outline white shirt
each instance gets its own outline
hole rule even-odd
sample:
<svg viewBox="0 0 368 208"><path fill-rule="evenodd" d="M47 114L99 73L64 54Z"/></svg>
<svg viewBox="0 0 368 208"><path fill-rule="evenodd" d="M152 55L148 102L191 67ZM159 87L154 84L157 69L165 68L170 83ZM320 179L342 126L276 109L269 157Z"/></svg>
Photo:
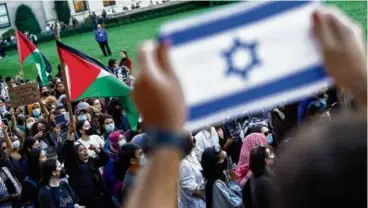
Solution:
<svg viewBox="0 0 368 208"><path fill-rule="evenodd" d="M2 86L2 88L0 94L4 99L9 100L8 95L7 88L5 84L4 83L0 83Z"/></svg>
<svg viewBox="0 0 368 208"><path fill-rule="evenodd" d="M100 136L96 135L90 135L89 138L89 140L84 140L81 138L79 138L75 144L77 144L79 143L84 145L88 150L88 152L89 156L93 158L97 156L97 155L94 150L89 150L89 148L91 144L98 148L103 148L105 143L103 139Z"/></svg>
<svg viewBox="0 0 368 208"><path fill-rule="evenodd" d="M202 199L193 196L192 194L194 190L199 188L204 182L203 176L201 172L202 168L197 159L193 151L191 154L186 156L181 162L180 170L179 187L179 191L178 208L206 208L206 202Z"/></svg>
<svg viewBox="0 0 368 208"><path fill-rule="evenodd" d="M202 130L195 135L196 142L195 145L195 154L199 162L201 161L202 155L205 149L214 146L216 146L220 148L219 142L219 138L217 133L214 127L211 127L211 133L206 130Z"/></svg>

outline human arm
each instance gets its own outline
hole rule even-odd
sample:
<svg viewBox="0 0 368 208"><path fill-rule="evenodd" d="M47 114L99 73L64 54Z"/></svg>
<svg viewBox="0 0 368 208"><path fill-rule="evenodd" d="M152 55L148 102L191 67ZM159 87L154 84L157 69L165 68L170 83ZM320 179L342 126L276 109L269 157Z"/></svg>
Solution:
<svg viewBox="0 0 368 208"><path fill-rule="evenodd" d="M17 128L17 124L16 119L14 113L15 112L11 113L11 117L12 125L11 127L13 131L20 141L21 144L23 144L24 138L25 137L25 133L21 131Z"/></svg>
<svg viewBox="0 0 368 208"><path fill-rule="evenodd" d="M183 132L183 127L186 116L186 108L183 95L180 86L173 73L167 59L167 45L161 45L157 50L158 61L161 69L152 69L147 62L147 56L143 54L142 50L139 52L140 74L137 79L133 92L133 96L136 106L144 118L144 125L153 128L179 133ZM144 207L149 208L158 207L160 208L177 207L177 178L179 174L179 167L183 152L178 149L171 147L159 147L152 153L150 162L145 165L140 176L140 180L136 180L135 186L128 200L127 208L135 208Z"/></svg>
<svg viewBox="0 0 368 208"><path fill-rule="evenodd" d="M11 153L12 149L13 151L12 144L11 140L8 134L8 127L4 125L3 124L2 131L6 145L7 151L9 153Z"/></svg>
<svg viewBox="0 0 368 208"><path fill-rule="evenodd" d="M96 153L98 157L92 158L91 158L98 167L101 167L107 164L109 160L109 158L106 153L102 150L102 147L96 147L93 145L92 145L88 148L91 150L95 151L95 153Z"/></svg>
<svg viewBox="0 0 368 208"><path fill-rule="evenodd" d="M73 122L69 124L67 139L64 143L63 147L64 151L64 165L67 171L68 175L71 175L72 171L76 170L78 169L77 158L77 154L74 147L74 139L73 135L75 130L75 125Z"/></svg>
<svg viewBox="0 0 368 208"><path fill-rule="evenodd" d="M345 15L339 10L328 7L324 7L322 11L315 11L312 16L312 33L317 43L324 62L325 69L328 74L333 77L338 85L343 88L349 89L355 97L357 102L362 110L366 111L367 107L367 63L365 47L361 27L354 23Z"/></svg>

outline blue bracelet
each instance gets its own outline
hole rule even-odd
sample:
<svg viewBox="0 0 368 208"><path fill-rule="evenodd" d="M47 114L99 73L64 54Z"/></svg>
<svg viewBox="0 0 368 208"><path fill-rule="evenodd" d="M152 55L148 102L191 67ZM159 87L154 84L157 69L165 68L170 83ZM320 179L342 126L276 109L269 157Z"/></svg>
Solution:
<svg viewBox="0 0 368 208"><path fill-rule="evenodd" d="M152 149L154 150L160 147L169 147L174 148L184 153L185 150L187 145L186 138L187 135L174 132L157 129L151 128L145 128L145 132L152 138Z"/></svg>

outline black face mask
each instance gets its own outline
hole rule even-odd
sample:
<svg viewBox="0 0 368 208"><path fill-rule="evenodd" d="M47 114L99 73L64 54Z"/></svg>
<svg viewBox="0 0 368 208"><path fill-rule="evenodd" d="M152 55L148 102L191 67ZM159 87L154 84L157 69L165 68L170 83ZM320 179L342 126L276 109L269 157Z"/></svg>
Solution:
<svg viewBox="0 0 368 208"><path fill-rule="evenodd" d="M41 94L45 97L50 96L50 92L48 91L44 92Z"/></svg>
<svg viewBox="0 0 368 208"><path fill-rule="evenodd" d="M66 178L67 174L66 169L63 167L60 172L60 179L65 178Z"/></svg>
<svg viewBox="0 0 368 208"><path fill-rule="evenodd" d="M92 127L91 127L87 130L85 130L85 134L89 136L94 134L94 131Z"/></svg>

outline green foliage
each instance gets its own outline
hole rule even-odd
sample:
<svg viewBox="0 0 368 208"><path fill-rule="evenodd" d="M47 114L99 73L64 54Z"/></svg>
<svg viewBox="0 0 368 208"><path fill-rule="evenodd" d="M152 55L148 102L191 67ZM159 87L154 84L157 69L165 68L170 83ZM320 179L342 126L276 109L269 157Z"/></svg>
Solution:
<svg viewBox="0 0 368 208"><path fill-rule="evenodd" d="M26 5L22 4L17 8L15 18L15 24L18 29L23 32L26 31L28 31L34 34L38 34L42 31L41 30L40 26L31 8Z"/></svg>
<svg viewBox="0 0 368 208"><path fill-rule="evenodd" d="M71 18L71 14L70 9L68 3L68 1L55 1L54 4L56 13L59 21L65 23L63 24L69 25L70 20Z"/></svg>
<svg viewBox="0 0 368 208"><path fill-rule="evenodd" d="M8 29L6 32L5 31L2 35L2 39L5 39L12 36L12 35L15 36L15 29L13 28Z"/></svg>

